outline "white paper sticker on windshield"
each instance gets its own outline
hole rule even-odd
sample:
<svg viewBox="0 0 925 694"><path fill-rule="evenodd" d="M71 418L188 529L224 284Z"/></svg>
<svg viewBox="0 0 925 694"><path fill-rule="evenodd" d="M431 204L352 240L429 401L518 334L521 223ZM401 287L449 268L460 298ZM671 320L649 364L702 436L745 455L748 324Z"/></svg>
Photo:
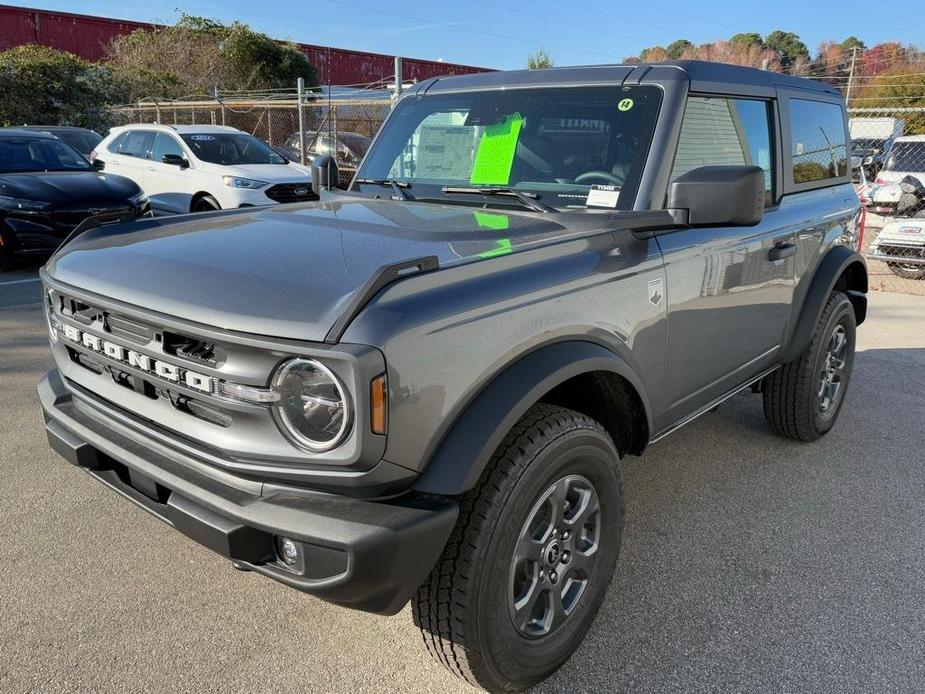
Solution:
<svg viewBox="0 0 925 694"><path fill-rule="evenodd" d="M588 206L616 208L620 192L618 187L610 185L592 185L587 197L585 204Z"/></svg>
<svg viewBox="0 0 925 694"><path fill-rule="evenodd" d="M195 141L212 141L216 139L215 136L209 135L193 135L189 138Z"/></svg>

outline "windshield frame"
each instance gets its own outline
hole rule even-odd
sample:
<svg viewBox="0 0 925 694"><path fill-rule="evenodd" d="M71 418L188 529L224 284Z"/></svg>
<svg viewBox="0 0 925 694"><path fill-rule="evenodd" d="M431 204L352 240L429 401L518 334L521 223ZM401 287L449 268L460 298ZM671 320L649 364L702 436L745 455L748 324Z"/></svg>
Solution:
<svg viewBox="0 0 925 694"><path fill-rule="evenodd" d="M243 132L188 132L178 133L182 143L195 159L204 163L220 166L270 166L289 165L289 160L274 151L269 145L253 135ZM256 143L267 151L270 161L239 161L229 162L217 161L201 156L201 152L196 146L197 138L205 138L215 140L225 139L236 140L245 139ZM235 144L236 151L241 149Z"/></svg>
<svg viewBox="0 0 925 694"><path fill-rule="evenodd" d="M399 101L380 128L348 188L352 192L365 195L381 193L381 186L360 183L359 179L391 179L391 175L380 176L381 171L376 166L376 156L383 147L387 135L409 103L431 102L459 97L474 99L481 95L507 95L515 98L525 92L539 93L551 92L556 96L564 96L569 91L585 90L614 96L614 114L621 95L644 93L648 100L646 119L638 121L628 130L615 127L617 121L586 117L585 120L600 120L610 128L601 136L608 139L608 148L614 146L613 139L628 132L637 137L630 159L630 169L620 189L617 207L600 207L576 203L586 199L591 187L609 185L605 180L595 180L590 183L565 183L557 181L520 181L503 184L475 184L465 180L415 180L414 176L396 177L397 181L415 188L414 200L469 206L489 206L510 209L525 209L514 197L445 194L440 192L441 187L508 188L536 195L545 204L561 212L602 213L633 209L653 144L658 134L666 97L664 85L654 82L631 85L594 82L588 83L485 88L438 92L434 94L408 96ZM405 143L409 142L427 118L434 114L449 112L446 108L436 107L427 115L421 118L408 134ZM580 120L580 117L543 112L538 118L553 120ZM571 197L571 203L561 201Z"/></svg>
<svg viewBox="0 0 925 694"><path fill-rule="evenodd" d="M11 174L32 173L83 172L92 172L97 173L96 169L90 161L80 152L75 148L63 140L53 135L51 137L38 135L25 134L0 138L0 146L4 141L19 140L30 140L38 142L50 143L53 146L60 146L65 148L71 152L79 160L85 162L86 167L39 168L17 169L8 169L0 168L0 176Z"/></svg>

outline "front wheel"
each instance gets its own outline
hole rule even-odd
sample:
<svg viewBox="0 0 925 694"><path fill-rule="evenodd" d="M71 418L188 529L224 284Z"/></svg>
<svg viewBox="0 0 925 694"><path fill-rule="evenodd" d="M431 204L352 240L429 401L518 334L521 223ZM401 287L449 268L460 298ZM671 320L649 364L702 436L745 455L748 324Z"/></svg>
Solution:
<svg viewBox="0 0 925 694"><path fill-rule="evenodd" d="M476 487L461 499L459 520L440 560L412 601L413 616L433 657L457 676L491 691L519 691L544 679L564 663L583 640L606 593L619 552L624 512L619 456L609 435L598 422L571 410L539 404L528 411L503 441Z"/></svg>
<svg viewBox="0 0 925 694"><path fill-rule="evenodd" d="M220 210L221 206L215 198L209 195L204 195L195 201L192 207L192 212L204 212Z"/></svg>

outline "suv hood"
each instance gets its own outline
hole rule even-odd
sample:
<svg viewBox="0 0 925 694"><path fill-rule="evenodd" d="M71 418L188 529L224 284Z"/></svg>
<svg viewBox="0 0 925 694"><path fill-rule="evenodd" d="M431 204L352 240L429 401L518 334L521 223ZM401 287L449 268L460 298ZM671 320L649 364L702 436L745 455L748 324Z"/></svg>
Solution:
<svg viewBox="0 0 925 694"><path fill-rule="evenodd" d="M607 215L569 215L569 227L560 225L555 214L486 211L477 208L340 196L329 202L257 208L143 221L91 230L74 240L45 266L53 279L96 294L142 308L228 330L300 340L322 341L353 295L380 266L435 254L441 267L489 258L579 235L601 226Z"/></svg>
<svg viewBox="0 0 925 694"><path fill-rule="evenodd" d="M285 182L301 182L310 180L310 171L291 162L285 165L279 164L222 165L203 162L197 163L202 170L213 174L225 176L234 176L264 181L271 184Z"/></svg>

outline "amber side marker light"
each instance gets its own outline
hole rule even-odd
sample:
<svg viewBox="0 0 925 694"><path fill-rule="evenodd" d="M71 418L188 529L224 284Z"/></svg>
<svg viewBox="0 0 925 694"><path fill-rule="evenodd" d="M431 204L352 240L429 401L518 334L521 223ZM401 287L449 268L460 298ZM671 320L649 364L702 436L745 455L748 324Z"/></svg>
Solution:
<svg viewBox="0 0 925 694"><path fill-rule="evenodd" d="M371 381L370 389L371 401L371 429L373 433L383 435L387 433L388 396L386 374L380 374Z"/></svg>

